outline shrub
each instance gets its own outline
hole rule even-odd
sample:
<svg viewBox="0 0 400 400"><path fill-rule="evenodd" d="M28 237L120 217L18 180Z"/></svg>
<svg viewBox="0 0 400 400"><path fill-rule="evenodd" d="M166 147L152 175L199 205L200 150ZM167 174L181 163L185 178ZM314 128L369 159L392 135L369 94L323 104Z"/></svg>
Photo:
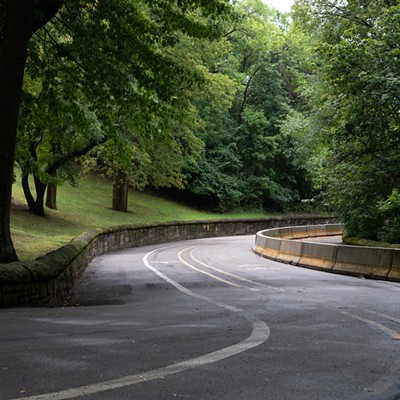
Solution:
<svg viewBox="0 0 400 400"><path fill-rule="evenodd" d="M383 220L383 224L378 231L378 236L379 240L390 243L400 243L400 194L398 189L394 189L387 199L383 201L379 202L378 207L379 212Z"/></svg>

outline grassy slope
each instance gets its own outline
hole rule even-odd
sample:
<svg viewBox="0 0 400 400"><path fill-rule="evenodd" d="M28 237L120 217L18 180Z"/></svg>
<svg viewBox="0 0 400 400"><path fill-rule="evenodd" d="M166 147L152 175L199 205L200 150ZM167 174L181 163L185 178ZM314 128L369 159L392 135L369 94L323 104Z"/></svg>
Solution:
<svg viewBox="0 0 400 400"><path fill-rule="evenodd" d="M38 217L28 213L21 186L18 181L13 187L13 201L14 205L11 218L11 225L13 241L18 255L21 260L31 259L57 248L84 232L95 228L128 224L145 223L180 220L191 220L220 218L253 217L266 215L261 213L234 213L225 215L200 212L180 204L147 193L130 191L129 196L129 213L123 213L111 210L111 200L112 190L110 182L98 177L86 177L80 183L78 187L73 188L68 185L63 186L58 189L57 203L58 211L46 209L47 217Z"/></svg>

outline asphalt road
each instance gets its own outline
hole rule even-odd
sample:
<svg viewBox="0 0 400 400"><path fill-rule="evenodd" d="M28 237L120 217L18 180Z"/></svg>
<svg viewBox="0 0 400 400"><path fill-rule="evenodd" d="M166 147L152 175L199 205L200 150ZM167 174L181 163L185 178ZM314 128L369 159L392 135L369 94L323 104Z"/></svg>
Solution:
<svg viewBox="0 0 400 400"><path fill-rule="evenodd" d="M134 399L165 400L171 399L260 400L367 399L392 400L400 398L400 284L330 274L286 265L260 258L252 253L253 236L199 240L122 250L95 258L77 287L73 302L76 306L47 309L0 309L0 399L45 400L77 399L86 400Z"/></svg>

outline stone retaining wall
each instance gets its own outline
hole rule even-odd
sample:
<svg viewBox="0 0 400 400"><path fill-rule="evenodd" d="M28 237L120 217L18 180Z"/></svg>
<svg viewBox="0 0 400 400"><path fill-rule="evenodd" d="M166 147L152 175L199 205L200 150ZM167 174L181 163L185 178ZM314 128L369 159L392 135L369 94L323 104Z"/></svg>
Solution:
<svg viewBox="0 0 400 400"><path fill-rule="evenodd" d="M154 225L132 226L127 226L91 231L80 236L61 248L31 261L6 264L0 264L0 307L25 306L58 306L63 304L69 292L88 264L96 256L110 251L125 248L199 238L253 234L261 229L291 225L316 224L333 222L333 218L313 217L270 218L205 221L163 223Z"/></svg>
<svg viewBox="0 0 400 400"><path fill-rule="evenodd" d="M265 230L257 233L254 251L261 256L278 261L295 265L331 272L400 282L400 249L394 249L371 247L352 246L336 244L311 242L294 240L303 238L342 235L342 225L337 224L329 225L300 226Z"/></svg>

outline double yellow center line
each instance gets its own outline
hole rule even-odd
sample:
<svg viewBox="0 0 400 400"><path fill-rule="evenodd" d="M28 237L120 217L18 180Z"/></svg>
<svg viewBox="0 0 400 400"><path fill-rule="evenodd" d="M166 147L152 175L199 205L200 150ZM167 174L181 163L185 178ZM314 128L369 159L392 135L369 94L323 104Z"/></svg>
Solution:
<svg viewBox="0 0 400 400"><path fill-rule="evenodd" d="M214 271L234 279L241 282L248 283L252 285L258 286L275 290L280 291L284 291L284 289L277 288L273 286L267 285L262 284L222 270L211 266L197 259L193 253L201 246L194 246L181 250L178 254L178 259L185 265L194 270L210 277L216 280L235 287L245 287L241 285L220 277L211 273L205 271L184 260L183 257L183 253L190 250L189 256L194 262ZM245 286L247 289L254 290L259 290L251 287Z"/></svg>

